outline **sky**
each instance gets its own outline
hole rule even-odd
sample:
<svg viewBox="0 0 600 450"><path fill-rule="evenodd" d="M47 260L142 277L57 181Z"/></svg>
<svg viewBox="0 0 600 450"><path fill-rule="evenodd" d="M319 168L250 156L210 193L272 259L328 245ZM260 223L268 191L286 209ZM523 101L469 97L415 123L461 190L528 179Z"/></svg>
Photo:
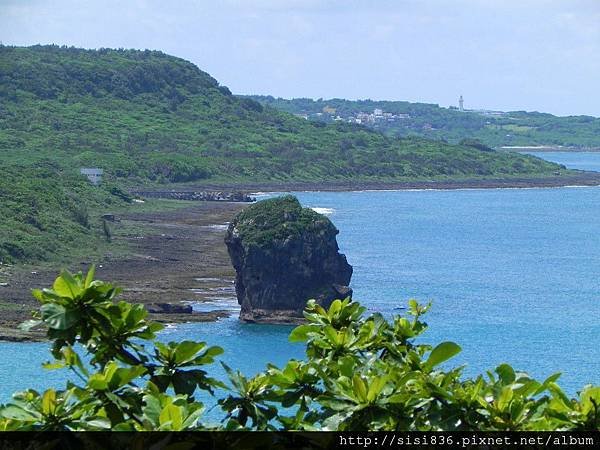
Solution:
<svg viewBox="0 0 600 450"><path fill-rule="evenodd" d="M238 94L263 94L289 98L293 97L401 100L436 103L442 106L457 105L459 95L464 95L465 108L479 109L544 111L559 115L600 115L600 0L169 0L0 0L0 41L6 45L57 44L88 48L112 47L160 50L189 60Z"/></svg>

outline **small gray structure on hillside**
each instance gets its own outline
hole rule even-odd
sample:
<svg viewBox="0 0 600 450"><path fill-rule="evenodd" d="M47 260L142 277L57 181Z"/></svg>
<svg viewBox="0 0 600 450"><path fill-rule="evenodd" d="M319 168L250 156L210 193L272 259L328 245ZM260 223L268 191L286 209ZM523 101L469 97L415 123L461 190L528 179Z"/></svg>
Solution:
<svg viewBox="0 0 600 450"><path fill-rule="evenodd" d="M88 179L92 184L97 185L101 183L103 173L103 169L97 168L81 168L80 171L81 174L87 176Z"/></svg>

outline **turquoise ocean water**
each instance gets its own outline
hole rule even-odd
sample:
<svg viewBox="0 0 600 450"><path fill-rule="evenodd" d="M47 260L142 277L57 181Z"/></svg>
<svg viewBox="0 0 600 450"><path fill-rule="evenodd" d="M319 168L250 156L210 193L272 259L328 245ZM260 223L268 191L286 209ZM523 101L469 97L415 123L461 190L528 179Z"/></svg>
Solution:
<svg viewBox="0 0 600 450"><path fill-rule="evenodd" d="M572 395L586 383L600 384L600 220L600 188L573 188L547 189L496 189L490 190L351 192L340 193L308 192L295 193L304 205L323 209L339 229L338 243L354 268L352 283L356 297L371 310L388 314L401 313L409 298L434 302L427 321L431 325L423 340L432 343L450 339L460 344L464 351L453 361L466 365L466 375L474 375L505 361L538 377L545 377L556 371L563 371L562 384ZM167 329L163 334L164 340L196 339L223 346L226 352L221 359L247 373L254 373L270 362L281 364L289 358L302 356L302 347L286 342L290 327L240 324L234 317L210 324L186 324ZM41 388L64 382L64 373L42 371L38 365L48 358L47 343L0 343L0 401L9 400L11 392L28 387ZM544 153L539 156L581 169L600 169L600 153Z"/></svg>

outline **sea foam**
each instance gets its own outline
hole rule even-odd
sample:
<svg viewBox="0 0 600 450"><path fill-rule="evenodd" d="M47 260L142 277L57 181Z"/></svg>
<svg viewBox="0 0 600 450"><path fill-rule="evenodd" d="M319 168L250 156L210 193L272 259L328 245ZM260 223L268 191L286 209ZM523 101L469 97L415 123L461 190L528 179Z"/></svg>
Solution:
<svg viewBox="0 0 600 450"><path fill-rule="evenodd" d="M312 210L320 214L327 215L325 216L333 214L335 211L335 210L331 208L319 207L311 207Z"/></svg>

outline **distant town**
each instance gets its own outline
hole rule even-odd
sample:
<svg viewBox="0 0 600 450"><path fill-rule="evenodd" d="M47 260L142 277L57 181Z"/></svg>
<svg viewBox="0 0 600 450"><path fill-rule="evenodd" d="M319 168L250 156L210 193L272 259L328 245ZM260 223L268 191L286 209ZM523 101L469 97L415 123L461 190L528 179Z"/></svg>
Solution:
<svg viewBox="0 0 600 450"><path fill-rule="evenodd" d="M323 107L321 112L311 113L296 113L295 115L304 119L331 120L366 125L382 125L390 123L406 121L411 119L411 115L407 113L397 113L387 112L381 108L375 108L370 112L359 112L352 114L344 114L340 112L332 106L327 105ZM507 115L507 112L479 109L465 109L463 96L461 95L458 102L458 106L450 106L446 109L464 112L473 113L485 116L494 116L499 117ZM432 124L424 124L423 129L433 129Z"/></svg>
<svg viewBox="0 0 600 450"><path fill-rule="evenodd" d="M476 139L493 148L521 148L545 146L559 148L595 149L599 148L600 119L589 116L574 116L560 117L541 112L513 111L506 112L497 110L468 108L470 99L457 94L455 105L448 106L404 101L362 100L297 98L293 99L276 98L271 96L248 96L264 105L288 112L307 120L321 122L365 126L379 131L389 136L400 137L421 137L454 143L458 143L464 139Z"/></svg>
<svg viewBox="0 0 600 450"><path fill-rule="evenodd" d="M329 106L325 106L322 111L314 114L296 114L296 115L305 119L316 118L320 118L324 116L328 116L335 121L343 121L351 123L364 124L364 125L373 124L380 122L394 122L398 120L410 119L411 118L410 114L395 114L388 112L384 112L382 109L376 108L370 113L364 112L360 112L354 115L344 116L338 114L335 108Z"/></svg>

